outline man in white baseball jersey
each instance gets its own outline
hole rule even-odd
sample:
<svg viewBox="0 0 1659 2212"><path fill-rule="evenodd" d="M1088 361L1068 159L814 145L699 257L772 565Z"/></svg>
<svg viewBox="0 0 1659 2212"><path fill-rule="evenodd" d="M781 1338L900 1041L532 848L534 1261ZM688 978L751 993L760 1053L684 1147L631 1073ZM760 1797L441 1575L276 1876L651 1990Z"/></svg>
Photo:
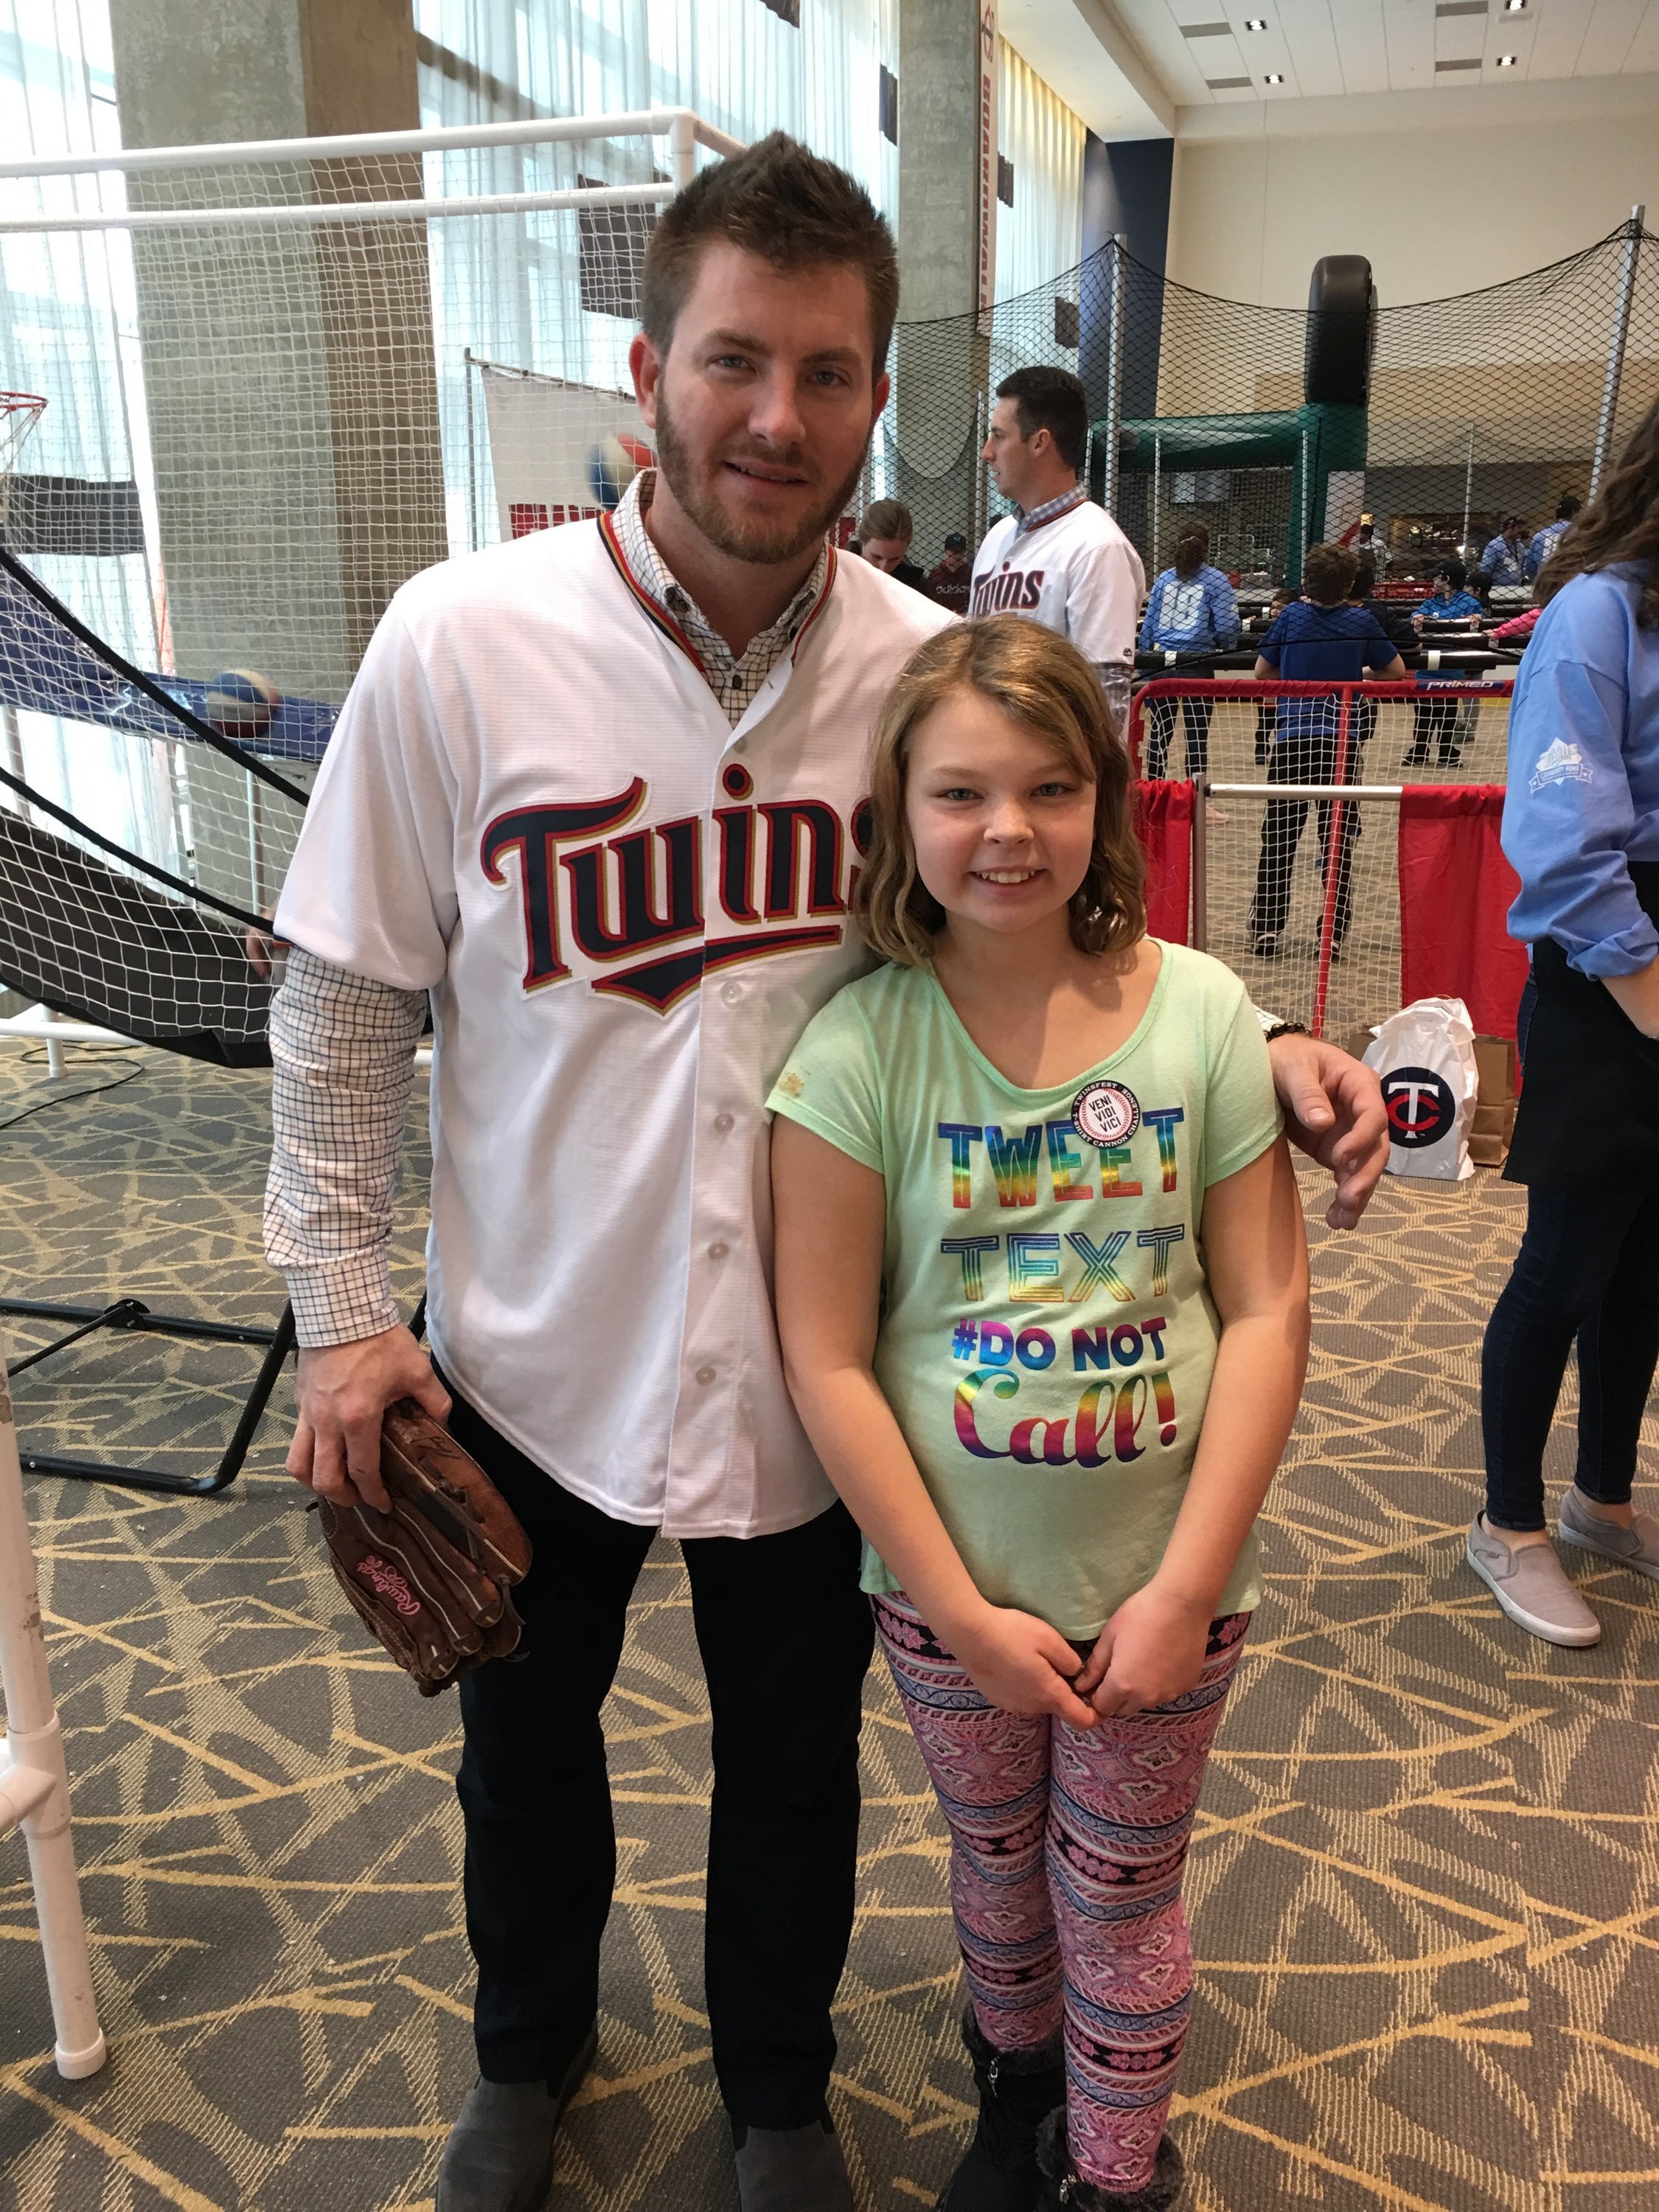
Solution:
<svg viewBox="0 0 1659 2212"><path fill-rule="evenodd" d="M1072 641L1096 666L1121 729L1126 726L1137 627L1146 584L1140 557L1116 522L1091 499L1079 480L1087 447L1089 411L1081 380L1060 368L1034 367L1017 371L1000 384L982 455L1000 490L1017 509L988 531L974 561L969 611L975 616L1006 611L1023 611Z"/></svg>
<svg viewBox="0 0 1659 2212"><path fill-rule="evenodd" d="M847 2171L824 2100L836 2048L830 2009L853 1922L860 1690L872 1640L854 1525L817 1465L788 1401L770 1308L767 1093L808 1018L867 962L847 921L870 728L884 693L918 641L951 617L863 562L838 560L824 535L852 493L889 385L883 368L898 295L892 238L854 180L779 135L702 173L659 219L647 251L632 369L659 457L613 514L507 543L426 571L399 591L374 635L328 752L276 919L293 950L272 1015L274 1147L266 1249L288 1276L302 1346L291 1472L327 1497L381 1502L377 1429L386 1404L407 1391L450 1422L526 1522L536 1560L517 1594L525 1644L462 1683L465 1894L480 2073L445 2150L436 2212L535 2212L549 2191L558 2120L595 2053L600 1938L616 1863L599 1711L622 1649L629 1594L653 1535L680 1539L714 1724L705 1965L715 2075L731 2118L744 2212L851 2212ZM1295 1037L1273 1048L1304 1137L1336 1166L1344 1219L1356 1218L1388 1153L1375 1078L1344 1056ZM436 1374L392 1304L386 1255L400 1134L428 993L434 1025L430 1316Z"/></svg>

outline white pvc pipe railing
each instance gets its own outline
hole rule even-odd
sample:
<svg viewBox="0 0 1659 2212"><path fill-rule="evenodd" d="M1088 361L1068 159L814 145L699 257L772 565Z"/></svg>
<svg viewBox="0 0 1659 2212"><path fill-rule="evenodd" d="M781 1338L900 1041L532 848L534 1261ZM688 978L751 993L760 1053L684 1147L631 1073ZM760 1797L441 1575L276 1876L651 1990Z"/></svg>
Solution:
<svg viewBox="0 0 1659 2212"><path fill-rule="evenodd" d="M340 158L626 137L684 136L725 156L743 151L743 143L684 108L653 109L613 115L554 118L418 130L138 149L38 157L0 164L0 179L116 170L130 173L149 170Z"/></svg>
<svg viewBox="0 0 1659 2212"><path fill-rule="evenodd" d="M670 178L666 180L530 192L349 202L307 201L228 207L0 213L0 233L85 232L104 230L185 230L231 226L386 222L463 215L522 214L604 206L658 205L672 198L695 174L697 144L726 157L743 150L743 143L685 108L637 110L619 115L544 118L438 129L158 148L40 157L0 166L0 182L109 171L133 173L155 170L356 159L393 155L641 137L670 138Z"/></svg>

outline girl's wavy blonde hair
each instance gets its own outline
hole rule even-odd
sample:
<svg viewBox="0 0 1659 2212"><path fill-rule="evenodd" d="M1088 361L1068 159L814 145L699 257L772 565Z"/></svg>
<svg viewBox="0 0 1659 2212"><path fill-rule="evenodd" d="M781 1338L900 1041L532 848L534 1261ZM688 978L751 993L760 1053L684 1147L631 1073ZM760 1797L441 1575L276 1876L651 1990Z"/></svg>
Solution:
<svg viewBox="0 0 1659 2212"><path fill-rule="evenodd" d="M1143 857L1132 818L1130 758L1116 732L1096 671L1072 644L1025 616L1003 613L952 625L930 637L914 654L890 692L878 720L872 745L867 850L854 894L854 914L871 950L898 964L928 966L945 912L920 878L907 817L906 787L915 733L923 718L956 691L975 692L1051 747L1073 771L1095 786L1095 834L1089 869L1069 905L1070 935L1079 950L1097 955L1126 951L1146 933Z"/></svg>

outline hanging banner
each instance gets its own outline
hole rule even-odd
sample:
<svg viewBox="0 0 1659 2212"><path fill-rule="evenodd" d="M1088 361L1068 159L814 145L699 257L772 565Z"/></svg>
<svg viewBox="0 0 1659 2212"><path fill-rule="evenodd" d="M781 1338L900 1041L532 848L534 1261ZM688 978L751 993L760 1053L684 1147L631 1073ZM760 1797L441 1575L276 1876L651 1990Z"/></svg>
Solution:
<svg viewBox="0 0 1659 2212"><path fill-rule="evenodd" d="M653 465L648 434L632 395L526 372L482 366L482 377L501 538L511 538L615 508L639 468Z"/></svg>
<svg viewBox="0 0 1659 2212"><path fill-rule="evenodd" d="M977 303L981 334L988 335L990 313L994 303L998 192L998 25L996 0L980 0L979 207L979 246Z"/></svg>

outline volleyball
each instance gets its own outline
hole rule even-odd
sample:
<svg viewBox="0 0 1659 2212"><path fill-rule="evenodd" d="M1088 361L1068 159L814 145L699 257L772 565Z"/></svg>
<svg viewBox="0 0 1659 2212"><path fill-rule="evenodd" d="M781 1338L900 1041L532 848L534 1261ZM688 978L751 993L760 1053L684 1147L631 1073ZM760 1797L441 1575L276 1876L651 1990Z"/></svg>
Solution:
<svg viewBox="0 0 1659 2212"><path fill-rule="evenodd" d="M625 432L609 434L592 448L588 461L589 486L595 502L605 510L614 510L639 471L653 465L653 455L647 443Z"/></svg>
<svg viewBox="0 0 1659 2212"><path fill-rule="evenodd" d="M277 688L260 674L246 669L222 672L207 684L204 702L206 719L223 734L241 741L265 732L282 702Z"/></svg>

